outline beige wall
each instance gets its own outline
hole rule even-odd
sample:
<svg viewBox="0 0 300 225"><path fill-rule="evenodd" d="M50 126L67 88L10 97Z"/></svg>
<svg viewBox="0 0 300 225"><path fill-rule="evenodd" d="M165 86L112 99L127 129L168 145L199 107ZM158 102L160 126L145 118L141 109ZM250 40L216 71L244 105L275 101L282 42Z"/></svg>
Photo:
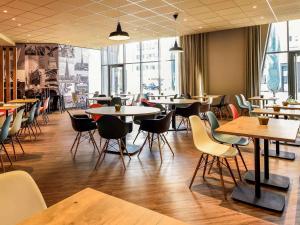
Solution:
<svg viewBox="0 0 300 225"><path fill-rule="evenodd" d="M208 94L223 94L231 96L231 102L233 99L235 94L244 93L245 91L245 33L243 28L239 29L235 29L215 32L209 33L208 40L208 71L209 83L208 87L209 89Z"/></svg>

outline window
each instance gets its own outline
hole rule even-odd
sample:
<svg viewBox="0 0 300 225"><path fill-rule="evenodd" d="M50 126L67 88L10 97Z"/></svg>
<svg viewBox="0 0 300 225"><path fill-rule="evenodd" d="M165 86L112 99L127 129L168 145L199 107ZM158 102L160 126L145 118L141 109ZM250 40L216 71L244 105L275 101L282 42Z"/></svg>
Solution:
<svg viewBox="0 0 300 225"><path fill-rule="evenodd" d="M134 94L143 93L151 93L156 94L160 93L169 94L174 94L178 89L178 59L176 55L168 50L174 43L175 37L171 38L165 38L140 42L128 43L129 44L111 46L102 48L102 83L102 92L108 94L109 89L108 86L109 68L116 64L124 65L124 85L123 90Z"/></svg>
<svg viewBox="0 0 300 225"><path fill-rule="evenodd" d="M270 30L267 48L263 66L261 81L261 94L268 96L274 95L282 101L287 99L290 96L297 98L297 94L299 97L299 86L300 72L298 72L300 67L299 61L300 51L300 20L295 20L283 22L273 23Z"/></svg>

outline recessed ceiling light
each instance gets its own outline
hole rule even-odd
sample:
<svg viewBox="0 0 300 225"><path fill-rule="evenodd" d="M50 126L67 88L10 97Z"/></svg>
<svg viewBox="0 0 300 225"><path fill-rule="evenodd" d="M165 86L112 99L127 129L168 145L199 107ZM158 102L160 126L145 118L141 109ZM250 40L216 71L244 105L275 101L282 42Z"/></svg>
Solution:
<svg viewBox="0 0 300 225"><path fill-rule="evenodd" d="M7 10L3 10L3 13L7 13L8 11Z"/></svg>
<svg viewBox="0 0 300 225"><path fill-rule="evenodd" d="M13 21L17 20L15 19L17 18L12 18Z"/></svg>
<svg viewBox="0 0 300 225"><path fill-rule="evenodd" d="M200 26L197 28L201 29L204 27Z"/></svg>
<svg viewBox="0 0 300 225"><path fill-rule="evenodd" d="M183 22L184 21L185 22L189 19L184 18Z"/></svg>
<svg viewBox="0 0 300 225"><path fill-rule="evenodd" d="M32 35L28 34L26 35L29 37Z"/></svg>
<svg viewBox="0 0 300 225"><path fill-rule="evenodd" d="M21 26L23 24L18 24L18 26Z"/></svg>
<svg viewBox="0 0 300 225"><path fill-rule="evenodd" d="M264 16L261 16L260 19L264 19Z"/></svg>
<svg viewBox="0 0 300 225"><path fill-rule="evenodd" d="M255 5L251 8L256 9L258 7Z"/></svg>

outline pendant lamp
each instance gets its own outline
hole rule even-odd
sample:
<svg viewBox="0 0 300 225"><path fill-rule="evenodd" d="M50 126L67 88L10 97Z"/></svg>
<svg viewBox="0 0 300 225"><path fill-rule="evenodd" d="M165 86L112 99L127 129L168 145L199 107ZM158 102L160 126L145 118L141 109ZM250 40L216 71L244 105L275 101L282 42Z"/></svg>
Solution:
<svg viewBox="0 0 300 225"><path fill-rule="evenodd" d="M169 49L169 51L174 52L174 53L179 52L177 53L183 52L183 48L179 46L177 40L175 40L174 46ZM176 22L178 15L178 13L175 13L173 16L173 17L175 21Z"/></svg>
<svg viewBox="0 0 300 225"><path fill-rule="evenodd" d="M122 30L120 22L118 22L116 31L110 33L109 38L110 40L121 41L127 40L130 39L129 34L126 32Z"/></svg>

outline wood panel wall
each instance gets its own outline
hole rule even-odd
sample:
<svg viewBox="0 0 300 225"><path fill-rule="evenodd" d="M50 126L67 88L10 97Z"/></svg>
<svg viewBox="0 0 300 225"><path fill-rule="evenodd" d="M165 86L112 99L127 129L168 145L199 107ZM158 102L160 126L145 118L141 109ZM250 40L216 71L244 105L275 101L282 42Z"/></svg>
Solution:
<svg viewBox="0 0 300 225"><path fill-rule="evenodd" d="M17 99L17 54L16 47L12 46L7 47L3 46L0 46L0 102L7 102L13 99Z"/></svg>

